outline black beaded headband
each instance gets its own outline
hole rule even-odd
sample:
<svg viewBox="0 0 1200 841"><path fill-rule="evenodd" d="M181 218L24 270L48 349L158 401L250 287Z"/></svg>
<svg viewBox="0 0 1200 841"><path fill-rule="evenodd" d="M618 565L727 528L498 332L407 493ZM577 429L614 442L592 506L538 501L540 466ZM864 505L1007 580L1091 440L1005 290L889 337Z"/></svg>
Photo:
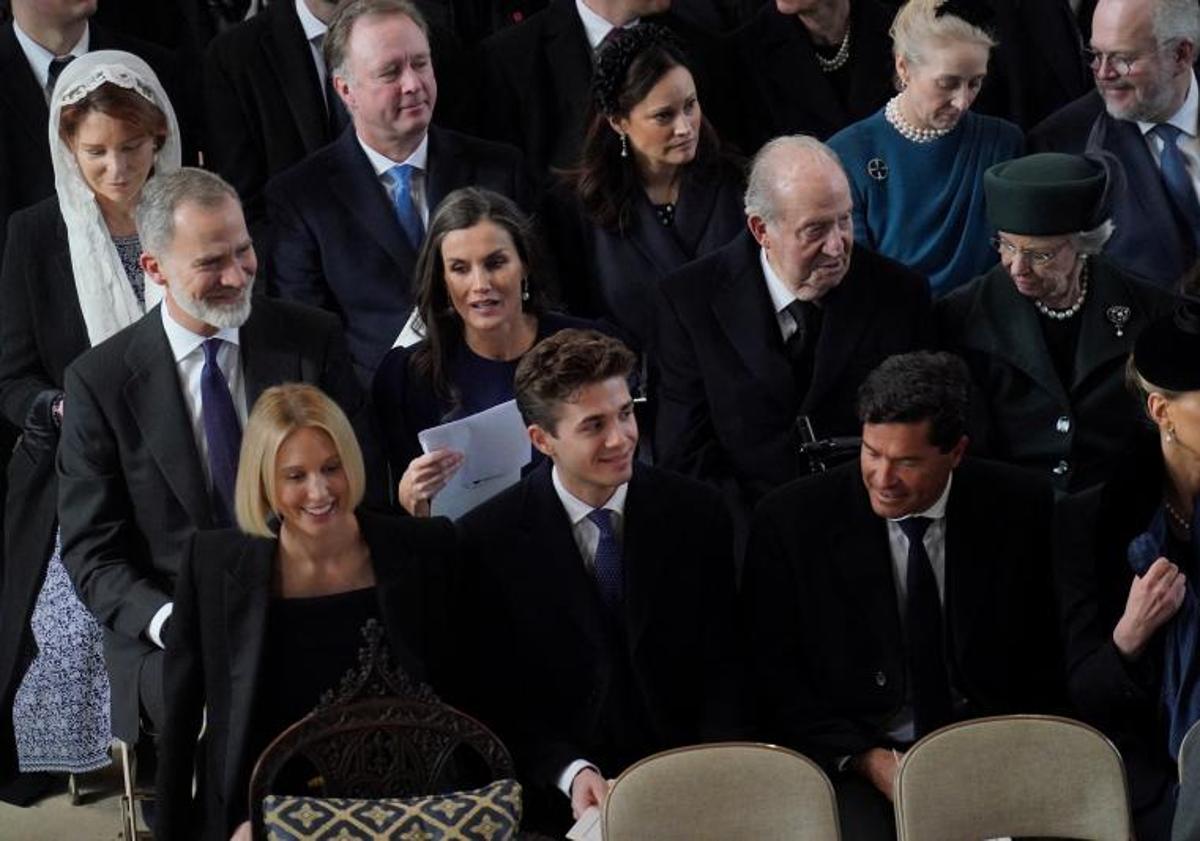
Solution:
<svg viewBox="0 0 1200 841"><path fill-rule="evenodd" d="M592 80L592 91L598 110L608 117L620 113L619 101L628 71L634 61L641 53L654 46L663 46L674 52L683 54L682 42L671 31L658 24L641 24L622 31L602 45L597 55Z"/></svg>
<svg viewBox="0 0 1200 841"><path fill-rule="evenodd" d="M981 30L988 31L993 21L994 15L988 7L981 3L959 2L955 0L947 0L935 10L935 19L948 14L959 18Z"/></svg>

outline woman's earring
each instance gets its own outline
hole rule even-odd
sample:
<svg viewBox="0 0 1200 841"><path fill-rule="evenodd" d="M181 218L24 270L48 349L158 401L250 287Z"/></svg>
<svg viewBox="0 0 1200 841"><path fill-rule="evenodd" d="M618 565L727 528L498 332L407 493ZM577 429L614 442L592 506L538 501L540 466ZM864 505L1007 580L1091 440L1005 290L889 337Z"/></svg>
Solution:
<svg viewBox="0 0 1200 841"><path fill-rule="evenodd" d="M627 136L625 133L620 133L620 139L621 147L620 156L623 158L628 158L629 154Z"/></svg>
<svg viewBox="0 0 1200 841"><path fill-rule="evenodd" d="M524 276L522 282L521 301L528 301L530 298L529 283L528 276Z"/></svg>
<svg viewBox="0 0 1200 841"><path fill-rule="evenodd" d="M1168 425L1166 429L1165 436L1168 442L1173 444L1176 440L1175 431L1173 425Z"/></svg>

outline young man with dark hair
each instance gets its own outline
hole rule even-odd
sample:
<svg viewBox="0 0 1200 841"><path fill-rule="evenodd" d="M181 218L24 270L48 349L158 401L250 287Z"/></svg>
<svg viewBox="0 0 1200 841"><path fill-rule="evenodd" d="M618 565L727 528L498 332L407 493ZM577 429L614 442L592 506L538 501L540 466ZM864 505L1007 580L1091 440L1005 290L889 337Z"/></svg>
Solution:
<svg viewBox="0 0 1200 841"><path fill-rule="evenodd" d="M740 737L739 650L734 613L735 587L730 520L717 493L702 484L633 462L639 436L627 383L635 358L620 342L596 332L569 329L545 339L524 356L516 372L516 397L533 443L548 459L521 482L474 511L462 521L471 602L462 615L479 624L471 636L477 649L487 640L502 640L509 657L488 649L475 670L478 710L512 748L526 793L527 818L546 831L565 829L567 797L576 816L603 800L610 779L635 760L672 746Z"/></svg>
<svg viewBox="0 0 1200 841"><path fill-rule="evenodd" d="M800 750L825 765L834 779L845 840L894 838L892 788L899 757L915 740L948 723L984 715L1057 711L1064 695L1051 578L1051 489L1040 477L1003 465L965 459L969 379L963 362L950 354L919 352L890 357L868 376L858 391L862 438L860 462L787 484L764 499L754 517L743 583L744 608L764 739Z"/></svg>

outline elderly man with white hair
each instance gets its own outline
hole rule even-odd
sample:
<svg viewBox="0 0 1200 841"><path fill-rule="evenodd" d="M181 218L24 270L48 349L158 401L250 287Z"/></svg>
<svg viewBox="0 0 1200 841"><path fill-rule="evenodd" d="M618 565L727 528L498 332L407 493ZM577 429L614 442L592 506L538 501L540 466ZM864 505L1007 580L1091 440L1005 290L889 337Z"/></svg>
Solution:
<svg viewBox="0 0 1200 841"><path fill-rule="evenodd" d="M1163 286L1173 287L1200 256L1200 136L1200 96L1193 67L1200 41L1200 6L1193 0L1099 0L1094 13L1090 47L1087 51L1097 89L1051 116L1030 134L1031 150L1073 153L1107 151L1121 161L1127 186L1114 200L1112 219L1117 227L1104 252L1121 266Z"/></svg>
<svg viewBox="0 0 1200 841"><path fill-rule="evenodd" d="M851 195L845 174L834 152L812 137L784 136L765 144L754 160L745 197L748 230L725 247L678 270L660 285L657 356L661 371L657 392L656 446L662 465L723 487L739 527L758 497L806 471L797 430L810 427L817 438L858 435L855 392L867 374L887 356L927 346L930 318L930 294L927 280L898 264L854 244Z"/></svg>

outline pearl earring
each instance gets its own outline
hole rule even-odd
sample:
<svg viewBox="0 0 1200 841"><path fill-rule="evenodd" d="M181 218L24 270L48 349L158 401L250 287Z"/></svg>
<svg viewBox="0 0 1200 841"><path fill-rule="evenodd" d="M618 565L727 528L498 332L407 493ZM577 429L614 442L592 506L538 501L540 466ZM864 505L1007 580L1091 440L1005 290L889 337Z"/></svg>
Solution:
<svg viewBox="0 0 1200 841"><path fill-rule="evenodd" d="M522 279L521 301L527 301L530 299L528 276L527 276Z"/></svg>
<svg viewBox="0 0 1200 841"><path fill-rule="evenodd" d="M1176 439L1175 432L1173 425L1169 425L1166 430L1165 437L1169 443L1175 443Z"/></svg>
<svg viewBox="0 0 1200 841"><path fill-rule="evenodd" d="M620 133L620 139L621 147L620 156L623 158L628 158L629 154L627 136L625 133Z"/></svg>

